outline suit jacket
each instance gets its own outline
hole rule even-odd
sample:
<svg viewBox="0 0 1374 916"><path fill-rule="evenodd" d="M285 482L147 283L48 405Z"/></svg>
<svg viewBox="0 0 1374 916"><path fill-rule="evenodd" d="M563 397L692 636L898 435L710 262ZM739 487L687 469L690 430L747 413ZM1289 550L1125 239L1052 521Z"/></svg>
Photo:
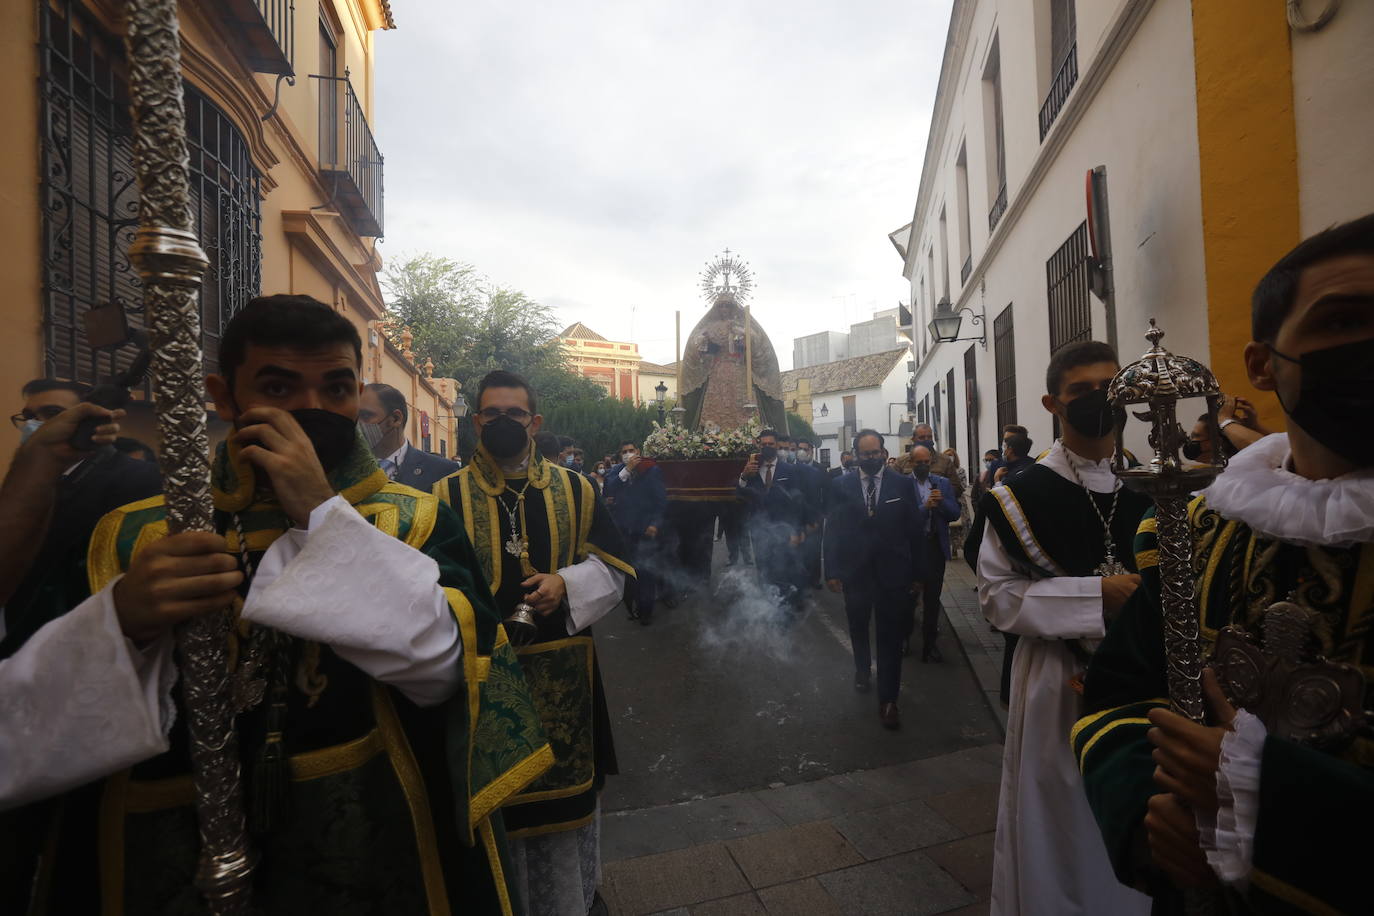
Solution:
<svg viewBox="0 0 1374 916"><path fill-rule="evenodd" d="M928 510L931 532L938 536L945 560L951 557L949 529L950 523L958 520L960 516L959 504L956 498L953 485L948 478L932 473L928 477L928 483L931 488L939 490L942 496L940 504L933 510ZM913 475L911 479L919 497L918 482Z"/></svg>
<svg viewBox="0 0 1374 916"><path fill-rule="evenodd" d="M395 482L429 493L438 481L458 470L460 466L455 462L448 459L422 450L412 444L407 447L405 458L396 472Z"/></svg>
<svg viewBox="0 0 1374 916"><path fill-rule="evenodd" d="M654 466L638 474L632 474L629 482L621 481L620 476L625 464L621 463L614 466L606 477L603 496L613 518L620 529L627 537L636 538L642 535L647 527L662 528L668 500L661 470Z"/></svg>
<svg viewBox="0 0 1374 916"><path fill-rule="evenodd" d="M882 473L875 515L870 519L860 473L844 474L831 481L828 499L829 511L824 543L825 577L844 581L874 580L885 589L903 588L922 578L925 564L920 534L925 528L926 513L919 503L912 478L885 467Z"/></svg>
<svg viewBox="0 0 1374 916"><path fill-rule="evenodd" d="M759 474L751 478L742 478L736 490L737 496L745 505L750 524L763 523L786 526L792 534L799 532L808 516L802 473L795 464L790 464L778 459L775 464L773 481L770 487L765 488L762 468Z"/></svg>
<svg viewBox="0 0 1374 916"><path fill-rule="evenodd" d="M798 462L793 465L801 474L801 489L806 502L807 516L804 520L806 524L818 524L824 519L826 498L829 481L823 469L813 463Z"/></svg>

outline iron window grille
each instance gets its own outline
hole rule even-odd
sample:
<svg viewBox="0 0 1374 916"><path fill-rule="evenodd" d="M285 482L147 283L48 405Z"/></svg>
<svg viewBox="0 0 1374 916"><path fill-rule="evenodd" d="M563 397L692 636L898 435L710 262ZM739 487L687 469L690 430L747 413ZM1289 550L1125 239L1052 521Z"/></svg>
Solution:
<svg viewBox="0 0 1374 916"><path fill-rule="evenodd" d="M1090 256L1086 220L1069 237L1046 262L1050 346L1051 354L1073 342L1091 339L1092 334L1089 290L1090 286L1088 261Z"/></svg>
<svg viewBox="0 0 1374 916"><path fill-rule="evenodd" d="M993 331L996 401L998 430L1016 422L1017 411L1016 398L1016 369L1013 307L1010 303L995 317Z"/></svg>
<svg viewBox="0 0 1374 916"><path fill-rule="evenodd" d="M92 351L85 339L84 312L114 302L123 307L133 327L143 327L142 285L126 253L137 229L138 194L132 160L132 134L122 41L108 33L78 1L40 2L40 98L44 369L46 375L93 384L126 367L134 355L128 347L112 353ZM211 101L189 85L185 86L192 203L199 240L210 262L200 294L206 371L216 371L219 337L227 320L260 290L260 183L242 134Z"/></svg>
<svg viewBox="0 0 1374 916"><path fill-rule="evenodd" d="M971 272L972 266L972 258L971 253L964 261L961 267L960 276L960 280L961 286L966 283Z"/></svg>
<svg viewBox="0 0 1374 916"><path fill-rule="evenodd" d="M1078 78L1078 66L1076 54L1076 41L1069 48L1063 60L1060 64L1039 113L1039 124L1040 138L1043 142L1071 92Z"/></svg>
<svg viewBox="0 0 1374 916"><path fill-rule="evenodd" d="M1007 188L1004 181L1000 187L997 196L989 213L989 233L993 231L1007 209Z"/></svg>
<svg viewBox="0 0 1374 916"><path fill-rule="evenodd" d="M361 236L382 237L384 233L383 190L384 161L346 70L344 76L312 75L312 79L319 80L319 168L332 192L335 204Z"/></svg>

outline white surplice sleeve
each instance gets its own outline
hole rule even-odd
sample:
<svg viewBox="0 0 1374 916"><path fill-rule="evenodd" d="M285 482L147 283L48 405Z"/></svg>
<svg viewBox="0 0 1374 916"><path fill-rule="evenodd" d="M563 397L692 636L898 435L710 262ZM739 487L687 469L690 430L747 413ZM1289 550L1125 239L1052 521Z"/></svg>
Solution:
<svg viewBox="0 0 1374 916"><path fill-rule="evenodd" d="M978 588L980 605L987 620L999 630L1023 636L1045 639L1102 638L1105 634L1100 576L1032 579L1015 569L993 526L987 525L978 556Z"/></svg>
<svg viewBox="0 0 1374 916"><path fill-rule="evenodd" d="M452 696L459 686L461 645L458 627L439 581L439 567L432 558L375 528L339 495L312 510L309 529L290 529L273 543L259 563L241 615L250 621L331 646L335 653L379 681L391 684L419 706L437 705Z"/></svg>
<svg viewBox="0 0 1374 916"><path fill-rule="evenodd" d="M1238 710L1229 731L1222 739L1216 782L1218 809L1214 812L1194 809L1201 847L1209 864L1222 882L1244 889L1247 885L1252 868L1253 848L1258 819L1261 763L1267 730L1259 719L1244 710Z"/></svg>
<svg viewBox="0 0 1374 916"><path fill-rule="evenodd" d="M593 554L588 556L586 560L558 570L558 575L564 580L569 608L567 627L569 635L573 635L597 622L619 603L623 595L625 584L625 574L605 564L600 558Z"/></svg>
<svg viewBox="0 0 1374 916"><path fill-rule="evenodd" d="M0 809L54 795L165 752L169 746L167 736L176 715L171 689L177 678L171 635L167 633L140 651L122 634L116 614L111 584L66 614L40 628L14 655L0 662Z"/></svg>

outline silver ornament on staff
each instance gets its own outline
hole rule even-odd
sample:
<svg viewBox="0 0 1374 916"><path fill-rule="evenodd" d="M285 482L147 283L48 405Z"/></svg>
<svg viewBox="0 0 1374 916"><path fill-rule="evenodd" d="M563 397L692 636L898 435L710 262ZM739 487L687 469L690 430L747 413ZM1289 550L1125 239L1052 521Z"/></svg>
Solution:
<svg viewBox="0 0 1374 916"><path fill-rule="evenodd" d="M1161 601L1169 698L1176 711L1196 722L1204 722L1205 714L1201 682L1202 662L1199 613L1192 559L1192 539L1187 518L1187 505L1193 493L1210 485L1226 465L1217 417L1223 396L1214 374L1199 361L1173 354L1160 345L1164 334L1152 317L1146 336L1151 346L1140 359L1123 367L1109 384L1108 397L1114 411L1115 443L1111 461L1113 471L1128 487L1148 495L1155 502ZM1178 401L1188 398L1205 398L1205 423L1210 441L1211 462L1184 466L1181 451L1189 435L1177 418ZM1128 415L1151 424L1147 439L1153 453L1144 464L1132 466L1127 458L1123 442ZM1218 902L1207 891L1191 890L1185 893L1185 910L1193 916L1204 916L1218 911Z"/></svg>
<svg viewBox="0 0 1374 916"><path fill-rule="evenodd" d="M201 342L199 290L208 261L197 242L190 205L188 156L176 0L129 0L126 9L126 40L133 119L133 155L139 190L139 228L129 254L143 281L145 316L150 341L157 421L162 444L161 465L169 533L214 530ZM196 882L213 914L227 916L249 912L252 859L247 840L240 767L227 664L227 639L231 622L228 608L181 625L177 631L177 645L201 845Z"/></svg>
<svg viewBox="0 0 1374 916"><path fill-rule="evenodd" d="M1115 415L1115 443L1112 459L1112 471L1129 487L1150 496L1156 505L1161 600L1170 700L1178 711L1199 723L1204 719L1201 679L1202 659L1198 610L1192 561L1192 542L1185 511L1193 494L1211 484L1226 465L1217 417L1222 400L1221 388L1211 370L1194 359L1175 355L1160 345L1164 332L1152 317L1146 336L1152 346L1138 360L1121 368L1109 385L1108 397ZM1205 398L1205 418L1212 462L1185 465L1181 453L1189 434L1177 420L1177 402L1187 398ZM1151 424L1148 440L1152 453L1144 464L1130 466L1123 442L1128 415Z"/></svg>

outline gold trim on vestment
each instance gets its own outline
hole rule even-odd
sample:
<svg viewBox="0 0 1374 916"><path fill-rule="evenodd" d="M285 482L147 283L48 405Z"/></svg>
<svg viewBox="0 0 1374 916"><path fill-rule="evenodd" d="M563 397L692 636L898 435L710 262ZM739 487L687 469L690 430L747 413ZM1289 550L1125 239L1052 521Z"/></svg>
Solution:
<svg viewBox="0 0 1374 916"><path fill-rule="evenodd" d="M595 691L594 658L595 649L593 639L589 636L572 636L561 639L516 648L516 656L520 657L547 653L569 648L583 648L587 655L587 681L589 693L593 696ZM588 779L574 786L513 795L505 804L516 805L574 797L587 791L595 783L596 765L593 758L592 772ZM550 744L550 766L555 762ZM594 744L595 715L592 722Z"/></svg>
<svg viewBox="0 0 1374 916"><path fill-rule="evenodd" d="M1374 545L1366 543L1361 546L1356 566L1356 572L1351 591L1350 613L1347 617L1346 635L1342 642L1349 643L1356 633L1369 628L1368 618L1374 614Z"/></svg>
<svg viewBox="0 0 1374 916"><path fill-rule="evenodd" d="M547 569L547 573L556 573L561 566L561 532L558 524L555 503L557 497L552 486L543 492L543 501L545 506L549 537L549 565ZM570 498L571 490L569 484L565 479L563 489L565 494ZM575 523L575 516L569 515L569 529ZM528 529L525 530L525 537L528 544L529 540ZM551 475L557 471L551 471Z"/></svg>
<svg viewBox="0 0 1374 916"><path fill-rule="evenodd" d="M1342 912L1312 895L1257 868L1252 867L1249 877L1250 882L1271 895L1316 916L1343 916Z"/></svg>
<svg viewBox="0 0 1374 916"><path fill-rule="evenodd" d="M553 824L538 825L507 832L508 837L514 839L521 839L578 829L592 822L595 816L595 810L591 814L569 821Z"/></svg>
<svg viewBox="0 0 1374 916"><path fill-rule="evenodd" d="M582 502L583 512L580 525L580 539L578 543L582 545L588 545L596 507L596 495L591 482L581 475L577 475L582 487ZM572 558L573 562L580 562L586 557L578 557L574 555Z"/></svg>
<svg viewBox="0 0 1374 916"><path fill-rule="evenodd" d="M1149 703L1155 703L1167 706L1169 702L1167 696L1140 700L1099 711L1080 718L1071 729L1070 744L1076 743L1078 735L1085 729L1104 717L1129 707Z"/></svg>
<svg viewBox="0 0 1374 916"><path fill-rule="evenodd" d="M1141 571L1148 568L1154 568L1158 566L1159 560L1159 552L1156 548L1151 550L1141 551L1136 554L1137 572Z"/></svg>
<svg viewBox="0 0 1374 916"><path fill-rule="evenodd" d="M473 797L470 803L471 817L474 823L480 825L496 810L549 769L556 762L551 746L546 743L524 760L509 769Z"/></svg>
<svg viewBox="0 0 1374 916"><path fill-rule="evenodd" d="M1107 734L1119 726L1132 724L1137 725L1152 725L1146 717L1127 717L1110 722L1092 736L1084 745L1079 757L1079 765L1080 773L1084 773L1086 757L1098 741Z"/></svg>
<svg viewBox="0 0 1374 916"><path fill-rule="evenodd" d="M1052 559L1039 543L1029 524L1028 518L1015 495L1005 484L993 488L990 492L1001 508L1006 519L1031 562L1042 569L1056 576L1063 576L1067 573Z"/></svg>
<svg viewBox="0 0 1374 916"><path fill-rule="evenodd" d="M410 530L405 540L407 544L421 550L433 533L437 520L439 500L434 495L416 490L419 495L416 499Z"/></svg>
<svg viewBox="0 0 1374 916"><path fill-rule="evenodd" d="M513 910L495 837L494 830L488 821L483 821L478 827L484 846L500 904L502 916L513 916Z"/></svg>
<svg viewBox="0 0 1374 916"><path fill-rule="evenodd" d="M614 556L597 546L592 544L587 544L588 552L595 555L612 567L621 571L632 578L637 578L637 574L633 566Z"/></svg>
<svg viewBox="0 0 1374 916"><path fill-rule="evenodd" d="M398 507L389 503L370 502L357 504L354 508L365 521L371 521L374 526L385 535L399 539L400 519L400 511Z"/></svg>
<svg viewBox="0 0 1374 916"><path fill-rule="evenodd" d="M374 711L381 739L410 811L417 848L417 855L432 916L446 916L451 913L426 786L411 748L385 687L374 681L372 687Z"/></svg>
<svg viewBox="0 0 1374 916"><path fill-rule="evenodd" d="M1199 599L1199 617L1200 635L1209 643L1215 643L1217 630L1208 625L1210 599L1215 573L1227 546L1238 529L1238 523L1221 518L1221 525L1214 539L1212 550L1202 582ZM1252 536L1249 543L1249 549L1253 550L1255 540ZM1248 557L1246 567L1248 571Z"/></svg>

